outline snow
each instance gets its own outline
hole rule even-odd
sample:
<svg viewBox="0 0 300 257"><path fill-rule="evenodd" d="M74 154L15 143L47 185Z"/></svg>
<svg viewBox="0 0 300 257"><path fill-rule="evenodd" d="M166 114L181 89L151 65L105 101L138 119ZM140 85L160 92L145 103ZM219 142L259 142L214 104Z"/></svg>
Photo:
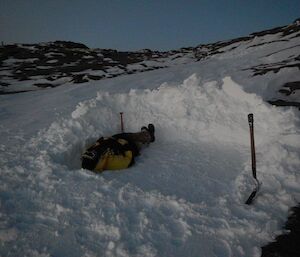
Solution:
<svg viewBox="0 0 300 257"><path fill-rule="evenodd" d="M52 60L47 61L47 63L51 64L59 62L57 61L59 60L54 59ZM49 67L48 66L48 68L49 68Z"/></svg>
<svg viewBox="0 0 300 257"><path fill-rule="evenodd" d="M0 76L4 76L2 77L7 76L11 76L11 71L7 70L1 70L0 72Z"/></svg>
<svg viewBox="0 0 300 257"><path fill-rule="evenodd" d="M49 52L45 54L46 57L51 58L54 56L52 55L57 56L58 55L65 56L65 54L57 52Z"/></svg>
<svg viewBox="0 0 300 257"><path fill-rule="evenodd" d="M1 169L0 176L0 256L243 256L260 256L261 247L282 232L281 227L288 214L288 209L300 201L299 176L300 157L299 112L292 108L277 108L268 104L265 100L275 95L275 88L288 78L299 78L295 69L286 69L259 77L250 77L251 72L243 69L263 60L266 55L274 50L265 45L258 50L241 48L195 63L174 66L170 68L76 85L68 82L57 88L20 94L0 96L0 165ZM120 132L119 111L124 112L125 131L138 131L141 126L154 123L156 127L156 142L143 149L134 166L126 170L96 174L80 168L80 156L85 147L101 136ZM254 113L255 140L257 155L257 175L262 184L257 200L250 206L243 204L255 186L251 174L251 162L247 113Z"/></svg>
<svg viewBox="0 0 300 257"><path fill-rule="evenodd" d="M16 59L16 58L11 57L3 61L3 66L7 66L14 65L16 63L22 61L20 59Z"/></svg>
<svg viewBox="0 0 300 257"><path fill-rule="evenodd" d="M94 56L88 55L86 56L81 57L84 59L94 59Z"/></svg>

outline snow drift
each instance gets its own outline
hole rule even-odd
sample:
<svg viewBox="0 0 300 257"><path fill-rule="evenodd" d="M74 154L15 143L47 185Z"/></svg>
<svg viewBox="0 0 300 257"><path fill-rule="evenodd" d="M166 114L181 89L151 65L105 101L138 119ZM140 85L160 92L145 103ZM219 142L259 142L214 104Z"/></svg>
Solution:
<svg viewBox="0 0 300 257"><path fill-rule="evenodd" d="M0 235L1 241L0 254L11 256L227 256L260 256L260 247L275 236L287 214L288 208L299 201L299 135L297 114L291 109L278 109L265 103L260 96L247 92L229 77L225 77L220 81L205 81L195 73L180 83L163 83L155 89L132 89L127 92L112 92L100 90L95 97L80 102L68 115L55 119L49 127L43 129L26 143L1 146L1 176L0 194L1 198ZM156 142L145 148L133 168L120 172L105 172L99 176L80 168L80 156L84 148L100 136L119 132L119 113L121 109L125 114L125 127L127 131L135 131L149 122L156 124ZM264 185L254 206L245 206L244 202L252 189L248 125L246 116L250 112L254 112L258 165L258 176Z"/></svg>

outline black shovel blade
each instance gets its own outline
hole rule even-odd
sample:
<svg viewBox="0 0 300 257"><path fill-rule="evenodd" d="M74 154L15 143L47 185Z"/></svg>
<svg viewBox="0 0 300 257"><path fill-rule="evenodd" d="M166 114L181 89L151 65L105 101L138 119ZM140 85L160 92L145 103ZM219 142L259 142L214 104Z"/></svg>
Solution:
<svg viewBox="0 0 300 257"><path fill-rule="evenodd" d="M251 194L245 203L245 204L250 205L253 201L255 197L258 190L257 187Z"/></svg>

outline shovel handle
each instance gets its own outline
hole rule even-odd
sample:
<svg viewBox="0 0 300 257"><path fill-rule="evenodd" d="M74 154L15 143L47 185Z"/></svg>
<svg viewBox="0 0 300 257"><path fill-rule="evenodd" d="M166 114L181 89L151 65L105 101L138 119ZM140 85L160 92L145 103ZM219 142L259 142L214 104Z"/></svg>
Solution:
<svg viewBox="0 0 300 257"><path fill-rule="evenodd" d="M251 150L252 168L253 177L256 179L256 159L255 148L254 131L254 118L252 113L248 114L248 120L250 131L250 136Z"/></svg>
<svg viewBox="0 0 300 257"><path fill-rule="evenodd" d="M121 128L121 132L124 133L124 127L123 116L123 112L120 112Z"/></svg>

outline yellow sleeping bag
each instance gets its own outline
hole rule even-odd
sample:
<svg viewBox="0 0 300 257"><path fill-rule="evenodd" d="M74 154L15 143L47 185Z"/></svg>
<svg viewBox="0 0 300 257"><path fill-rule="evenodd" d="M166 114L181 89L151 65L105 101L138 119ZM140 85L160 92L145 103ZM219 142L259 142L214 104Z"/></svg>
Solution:
<svg viewBox="0 0 300 257"><path fill-rule="evenodd" d="M121 138L117 139L111 137L109 138L100 138L95 144L88 148L82 156L81 161L82 159L82 168L91 170L97 172L101 172L105 170L116 170L125 169L132 165L134 161L134 156L132 151L130 145L127 140Z"/></svg>
<svg viewBox="0 0 300 257"><path fill-rule="evenodd" d="M116 170L128 168L132 160L133 156L131 151L126 151L123 156L121 153L120 155L116 155L110 152L104 153L106 154L102 156L98 162L95 168L95 171L101 172L104 170Z"/></svg>

